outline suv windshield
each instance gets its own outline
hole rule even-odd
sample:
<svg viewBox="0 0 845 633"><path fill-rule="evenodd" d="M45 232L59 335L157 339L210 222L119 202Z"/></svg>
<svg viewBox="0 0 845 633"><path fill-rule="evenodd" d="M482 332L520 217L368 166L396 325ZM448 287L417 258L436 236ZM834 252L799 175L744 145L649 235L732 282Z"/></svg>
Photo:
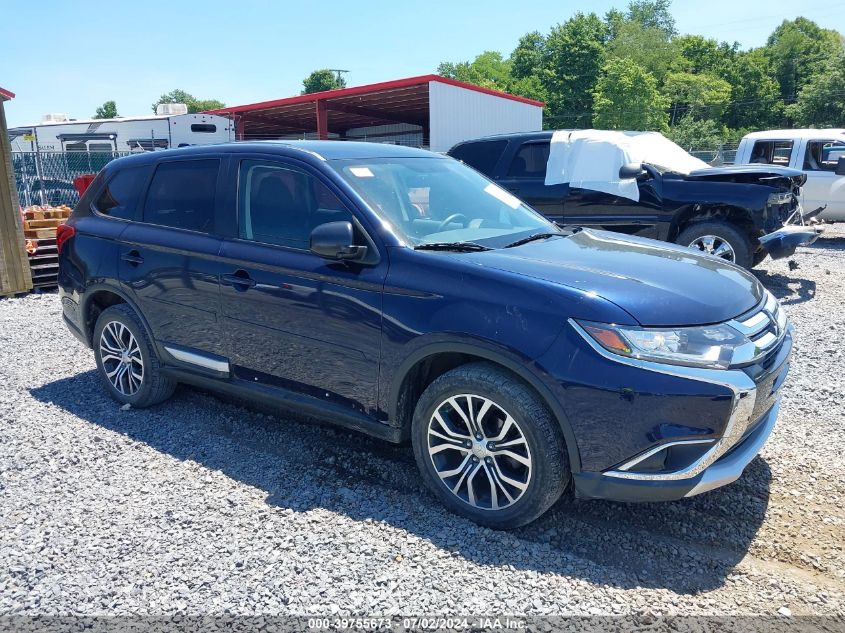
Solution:
<svg viewBox="0 0 845 633"><path fill-rule="evenodd" d="M494 248L502 247L533 233L557 232L557 227L532 210L507 191L488 180L474 170L452 159L414 157L355 160L339 160L329 161L335 171L359 193L369 205L411 245L462 243L470 242Z"/></svg>

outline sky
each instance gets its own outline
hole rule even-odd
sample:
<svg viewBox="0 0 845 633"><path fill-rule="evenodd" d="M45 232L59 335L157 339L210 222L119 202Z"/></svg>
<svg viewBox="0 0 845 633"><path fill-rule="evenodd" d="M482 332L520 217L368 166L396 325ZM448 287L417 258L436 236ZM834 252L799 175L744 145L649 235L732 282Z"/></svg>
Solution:
<svg viewBox="0 0 845 633"><path fill-rule="evenodd" d="M162 94L178 87L201 99L215 98L230 106L300 94L303 79L313 70L324 67L347 69L347 85L358 85L436 72L439 62L468 60L486 49L510 54L522 34L535 30L544 32L581 10L604 14L610 7L625 8L627 0L580 2L565 0L431 0L407 2L392 0L320 0L300 3L281 0L196 1L148 0L141 2L78 0L4 0L0 12L0 86L17 94L15 99L5 104L9 127L38 123L45 112L62 112L73 118L90 118L104 101L115 100L122 116L152 114L151 104ZM845 0L674 0L672 7L679 31L740 43L743 48L761 45L780 22L802 15L845 34Z"/></svg>

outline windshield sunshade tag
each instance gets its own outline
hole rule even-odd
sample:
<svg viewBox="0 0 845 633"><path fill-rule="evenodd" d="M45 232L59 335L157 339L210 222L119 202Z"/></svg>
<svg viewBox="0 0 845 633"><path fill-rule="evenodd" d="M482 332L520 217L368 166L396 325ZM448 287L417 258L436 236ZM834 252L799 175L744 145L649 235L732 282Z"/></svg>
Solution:
<svg viewBox="0 0 845 633"><path fill-rule="evenodd" d="M521 204L520 200L505 190L492 183L484 188L485 192L507 205L513 209L517 209Z"/></svg>
<svg viewBox="0 0 845 633"><path fill-rule="evenodd" d="M373 172L367 167L350 167L349 169L352 174L357 177L362 178L369 178L374 177Z"/></svg>

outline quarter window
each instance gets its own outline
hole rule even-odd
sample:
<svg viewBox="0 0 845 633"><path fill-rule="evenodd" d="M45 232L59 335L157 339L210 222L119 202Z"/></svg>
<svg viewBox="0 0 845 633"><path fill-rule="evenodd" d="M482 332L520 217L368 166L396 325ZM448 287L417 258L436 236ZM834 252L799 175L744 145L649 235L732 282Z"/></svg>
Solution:
<svg viewBox="0 0 845 633"><path fill-rule="evenodd" d="M512 161L507 176L513 178L545 178L546 172L546 168L550 151L550 145L547 141L538 143L526 143L519 150Z"/></svg>
<svg viewBox="0 0 845 633"><path fill-rule="evenodd" d="M788 167L793 146L793 141L789 140L761 140L754 143L750 160L750 163L771 164Z"/></svg>
<svg viewBox="0 0 845 633"><path fill-rule="evenodd" d="M473 168L488 176L492 176L494 170L496 165L507 145L507 141L502 140L498 141L486 141L466 143L457 146L449 153L452 157L463 162Z"/></svg>
<svg viewBox="0 0 845 633"><path fill-rule="evenodd" d="M217 128L215 124L191 124L190 128L192 132L207 133L213 133L217 131Z"/></svg>
<svg viewBox="0 0 845 633"><path fill-rule="evenodd" d="M264 243L302 249L309 248L310 232L318 225L335 221L351 221L351 213L328 187L312 175L292 166L256 161L243 161L240 168L239 189L239 234L241 238Z"/></svg>
<svg viewBox="0 0 845 633"><path fill-rule="evenodd" d="M834 140L823 140L819 141L808 141L805 153L803 169L809 171L826 171L835 172L837 167L839 158L845 156L845 142Z"/></svg>
<svg viewBox="0 0 845 633"><path fill-rule="evenodd" d="M203 232L213 232L213 227L216 186L219 168L219 160L210 159L161 163L156 170L149 188L143 214L144 221L152 224Z"/></svg>
<svg viewBox="0 0 845 633"><path fill-rule="evenodd" d="M136 209L140 194L152 168L151 166L124 168L111 178L94 203L94 207L99 213L113 217L125 219L134 219Z"/></svg>

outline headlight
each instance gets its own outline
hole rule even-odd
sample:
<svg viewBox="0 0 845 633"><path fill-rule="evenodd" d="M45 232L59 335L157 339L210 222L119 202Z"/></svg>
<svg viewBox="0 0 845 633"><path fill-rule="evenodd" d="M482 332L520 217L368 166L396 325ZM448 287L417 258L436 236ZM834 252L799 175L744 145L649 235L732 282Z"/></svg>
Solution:
<svg viewBox="0 0 845 633"><path fill-rule="evenodd" d="M779 192L777 193L771 193L768 197L767 201L769 206L778 206L786 204L791 204L793 200L793 194L786 192Z"/></svg>
<svg viewBox="0 0 845 633"><path fill-rule="evenodd" d="M590 322L579 322L581 329L601 346L610 352L632 358L679 365L725 369L733 363L735 352L741 347L750 343L746 336L726 324L696 327L670 328L642 328Z"/></svg>

